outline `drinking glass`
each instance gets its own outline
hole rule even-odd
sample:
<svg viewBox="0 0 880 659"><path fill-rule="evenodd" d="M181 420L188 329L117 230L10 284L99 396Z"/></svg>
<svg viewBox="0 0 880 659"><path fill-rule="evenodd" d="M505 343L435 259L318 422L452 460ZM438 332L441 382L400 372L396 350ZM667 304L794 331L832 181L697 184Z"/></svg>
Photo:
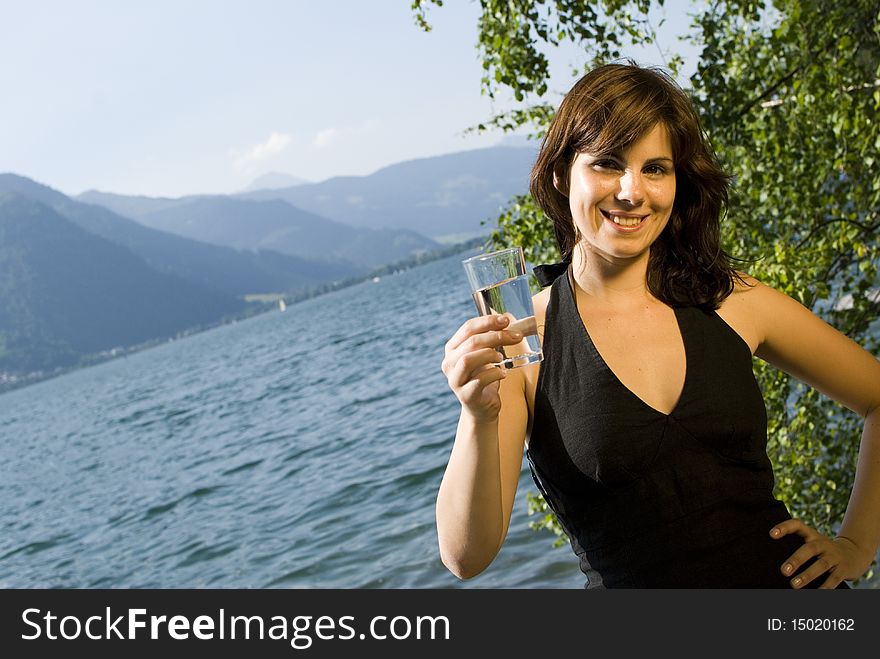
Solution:
<svg viewBox="0 0 880 659"><path fill-rule="evenodd" d="M523 340L515 345L498 347L505 357L497 365L512 369L542 361L543 356L537 329L524 254L520 246L497 251L478 255L465 259L462 263L468 279L476 307L480 315L503 315L509 318L508 330L522 332Z"/></svg>

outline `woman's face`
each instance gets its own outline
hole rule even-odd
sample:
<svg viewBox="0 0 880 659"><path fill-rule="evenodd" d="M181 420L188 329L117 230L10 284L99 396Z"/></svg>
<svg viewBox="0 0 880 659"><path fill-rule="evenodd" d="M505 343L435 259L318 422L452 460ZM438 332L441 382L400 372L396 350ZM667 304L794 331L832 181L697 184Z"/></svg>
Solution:
<svg viewBox="0 0 880 659"><path fill-rule="evenodd" d="M556 188L568 196L570 209L582 246L611 260L630 259L644 255L666 226L672 210L676 191L676 179L671 142L665 125L657 124L651 131L624 151L617 153L578 153L571 165L568 190L555 179Z"/></svg>

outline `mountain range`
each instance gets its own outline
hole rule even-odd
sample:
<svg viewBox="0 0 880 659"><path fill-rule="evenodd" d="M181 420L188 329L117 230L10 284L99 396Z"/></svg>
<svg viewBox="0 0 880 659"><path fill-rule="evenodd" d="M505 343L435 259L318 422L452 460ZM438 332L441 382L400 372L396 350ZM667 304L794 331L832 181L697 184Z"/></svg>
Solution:
<svg viewBox="0 0 880 659"><path fill-rule="evenodd" d="M489 233L487 225L511 196L526 192L534 148L501 146L399 163L362 177L336 177L316 184L275 175L262 179L267 188L230 195L197 195L172 199L121 195L90 191L73 198L18 174L0 174L0 388L94 360L100 356L183 334L266 308L250 300L300 297L342 285L397 262L419 262L432 254L449 253L450 243Z"/></svg>
<svg viewBox="0 0 880 659"><path fill-rule="evenodd" d="M414 242L416 234L441 242L453 242L457 238L489 233L486 222L492 222L512 196L528 192L530 170L537 153L535 146L497 146L396 163L366 176L334 177L318 183L302 183L288 187L257 190L220 198L225 200L256 201L281 200L295 208L304 222L314 222L316 216L355 228L379 230L399 229ZM191 225L189 212L200 207L191 205L198 197L169 199L114 195L90 191L78 196L79 200L100 205L150 226L167 230L190 231L190 237L206 240L212 238L193 217ZM262 244L275 249L273 235L262 236ZM238 213L249 207L240 205Z"/></svg>
<svg viewBox="0 0 880 659"><path fill-rule="evenodd" d="M14 192L35 202L48 206L81 229L131 251L158 272L175 275L204 287L235 297L242 297L248 294L288 291L356 275L365 271L348 264L313 261L269 251L246 252L227 247L220 247L150 228L113 212L103 207L74 200L53 189L23 177L11 174L0 174L0 192Z"/></svg>
<svg viewBox="0 0 880 659"><path fill-rule="evenodd" d="M440 247L439 243L408 229L379 229L357 228L304 211L278 199L254 200L220 196L195 196L176 199L155 199L88 192L80 195L77 199L131 218L142 226L210 244L241 250L269 250L297 257L367 270L423 252L428 252Z"/></svg>
<svg viewBox="0 0 880 659"><path fill-rule="evenodd" d="M436 240L444 241L450 236L488 233L483 221L493 221L512 196L528 192L529 174L537 153L535 149L498 146L409 161L389 166L365 177L336 177L322 182L285 188L241 193L238 197L250 199L281 199L303 210L356 227L373 228L410 229Z"/></svg>
<svg viewBox="0 0 880 659"><path fill-rule="evenodd" d="M0 194L0 370L7 372L45 371L74 365L84 356L174 335L180 331L214 323L225 317L241 313L246 304L232 296L200 286L175 275L158 272L130 250L84 230L48 206L16 193L4 192Z"/></svg>

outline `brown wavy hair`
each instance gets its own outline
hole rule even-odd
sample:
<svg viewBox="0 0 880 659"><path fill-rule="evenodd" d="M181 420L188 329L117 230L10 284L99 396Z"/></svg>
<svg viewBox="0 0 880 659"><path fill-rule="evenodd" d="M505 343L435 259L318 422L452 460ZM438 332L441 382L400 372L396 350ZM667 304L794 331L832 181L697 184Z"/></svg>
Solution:
<svg viewBox="0 0 880 659"><path fill-rule="evenodd" d="M579 237L572 218L568 200L554 185L554 173L567 183L573 160L578 152L607 153L623 151L647 134L660 122L666 127L671 140L676 179L676 194L669 222L651 247L647 272L647 286L656 298L672 306L695 306L708 310L717 309L741 278L731 265L732 258L720 248L720 221L728 206L729 175L722 169L706 137L691 99L664 70L653 67L644 67L628 62L607 64L594 69L578 80L561 103L550 125L531 173L530 188L532 196L553 222L557 243L564 260L570 262Z"/></svg>

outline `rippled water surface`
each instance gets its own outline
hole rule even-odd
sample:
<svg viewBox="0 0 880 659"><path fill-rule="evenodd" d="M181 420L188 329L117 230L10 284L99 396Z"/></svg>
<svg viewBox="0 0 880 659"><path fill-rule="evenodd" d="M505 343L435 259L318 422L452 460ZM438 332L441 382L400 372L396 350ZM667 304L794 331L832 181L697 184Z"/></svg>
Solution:
<svg viewBox="0 0 880 659"><path fill-rule="evenodd" d="M552 549L552 536L529 530L524 493L535 488L524 471L507 542L491 568L473 580L459 583L439 562L433 514L434 499L454 436L458 406L438 368L446 339L474 311L458 256L369 282L273 312L0 395L0 585L7 587L477 588L514 587L581 588L583 581L569 548Z"/></svg>

